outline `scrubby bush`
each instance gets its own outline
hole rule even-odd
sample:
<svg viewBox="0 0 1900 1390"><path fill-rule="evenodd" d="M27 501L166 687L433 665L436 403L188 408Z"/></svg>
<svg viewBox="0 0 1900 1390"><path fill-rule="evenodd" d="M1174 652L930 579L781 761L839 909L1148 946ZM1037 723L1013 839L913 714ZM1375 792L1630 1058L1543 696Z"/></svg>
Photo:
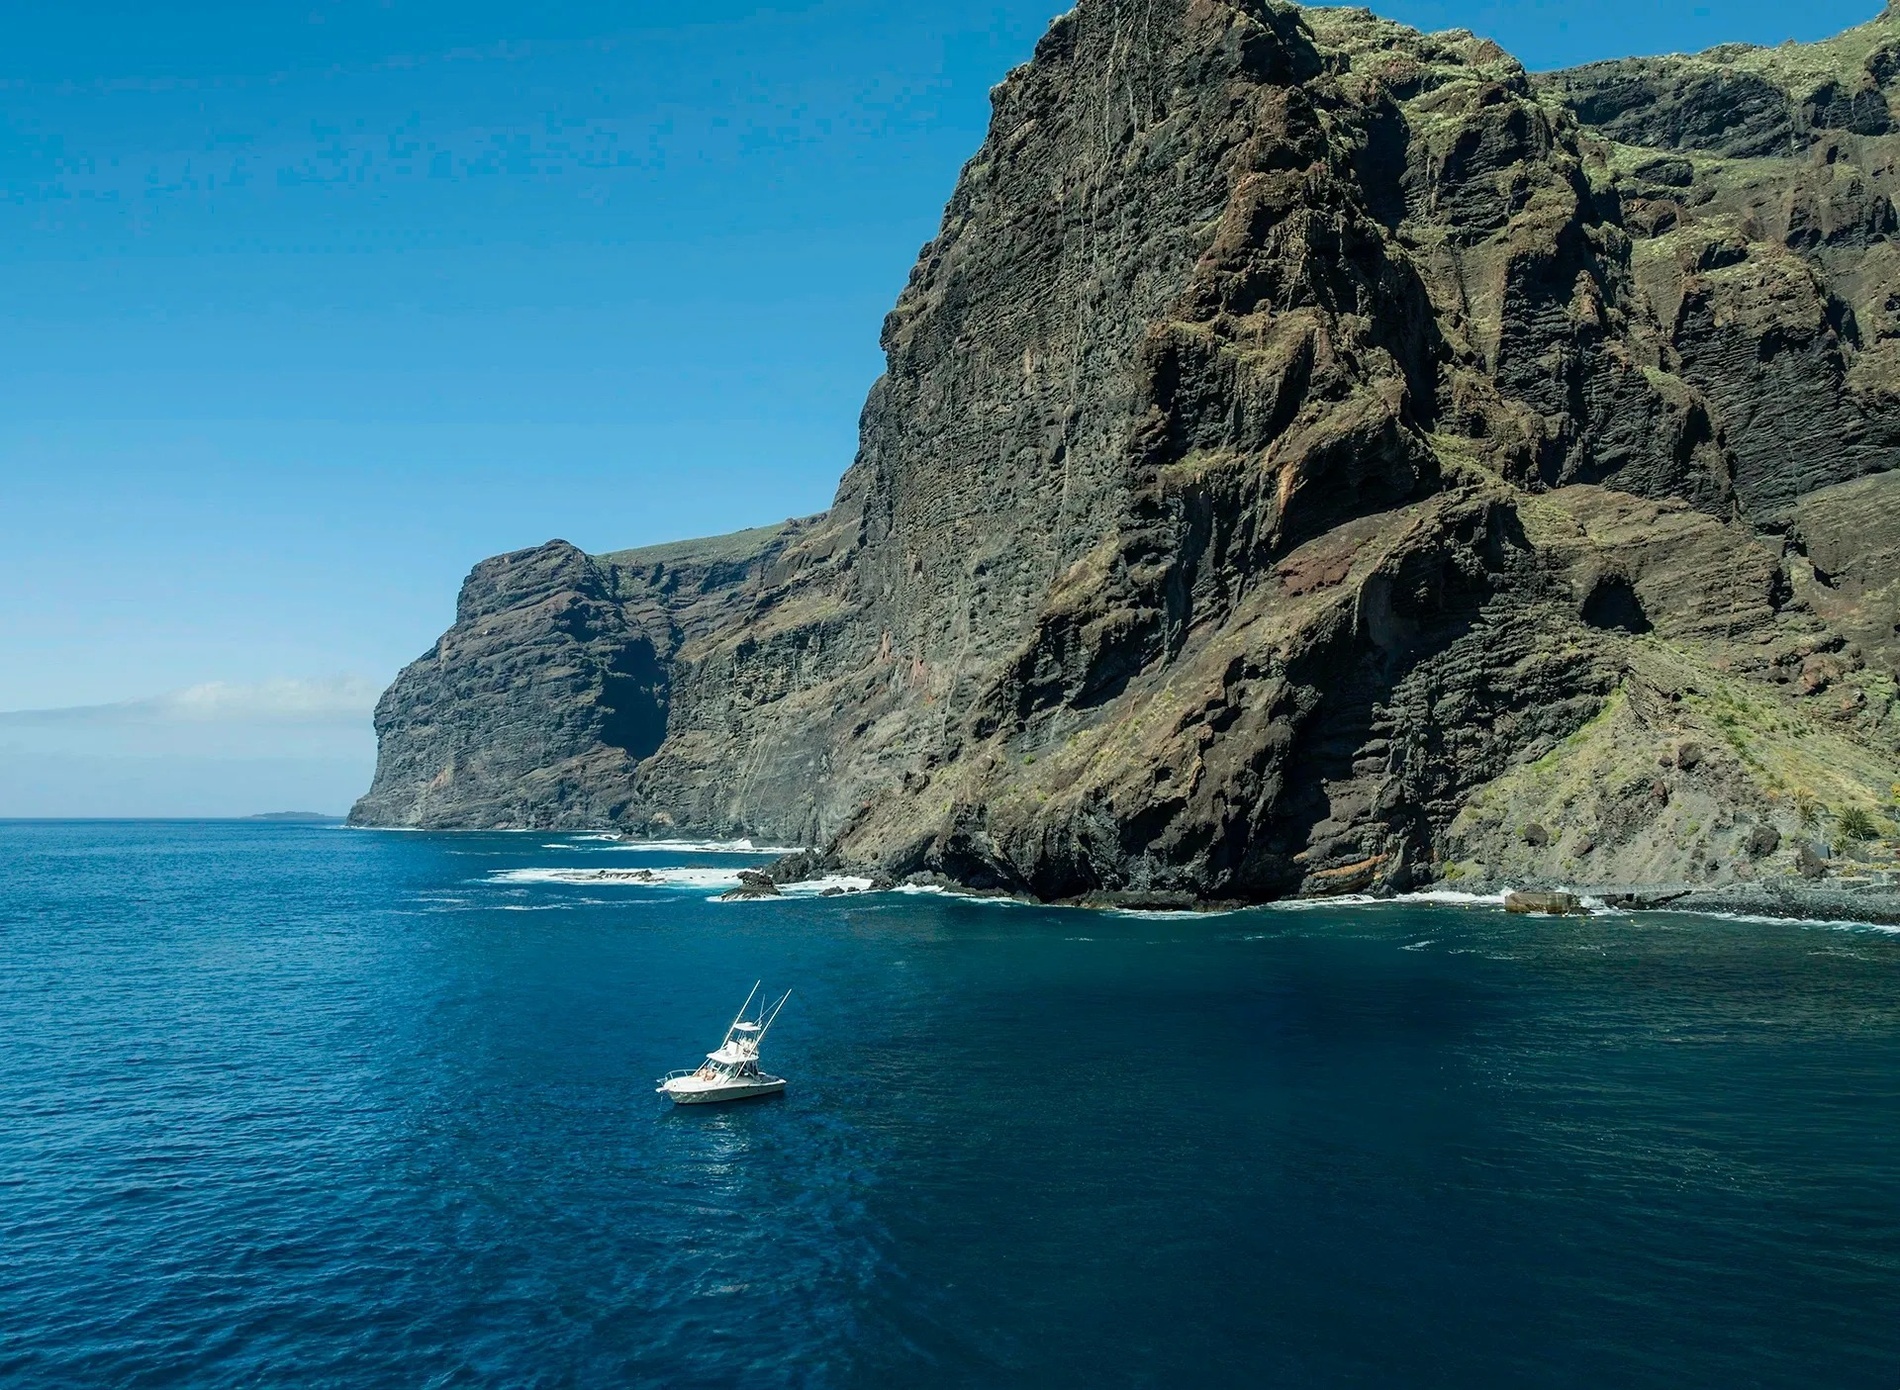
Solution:
<svg viewBox="0 0 1900 1390"><path fill-rule="evenodd" d="M1877 837L1879 829L1872 817L1864 808L1850 807L1840 812L1837 817L1837 827L1842 838L1851 841L1866 841Z"/></svg>

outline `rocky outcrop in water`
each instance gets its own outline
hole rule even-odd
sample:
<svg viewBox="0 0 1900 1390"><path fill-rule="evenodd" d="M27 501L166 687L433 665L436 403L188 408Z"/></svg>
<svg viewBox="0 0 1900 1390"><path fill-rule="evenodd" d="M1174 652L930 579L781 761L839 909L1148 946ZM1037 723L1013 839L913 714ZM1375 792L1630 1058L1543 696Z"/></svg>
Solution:
<svg viewBox="0 0 1900 1390"><path fill-rule="evenodd" d="M483 563L465 585L455 627L390 689L376 715L382 753L361 824L592 826L761 836L813 846L811 860L1063 899L1180 902L1498 882L1718 886L1778 879L1819 842L1866 845L1871 880L1900 770L1899 512L1900 248L1889 101L1900 78L1900 20L1885 17L1827 44L1626 62L1537 77L1471 34L1421 35L1358 10L1305 10L1264 0L1083 0L995 92L992 125L883 331L888 367L865 405L861 449L826 514L739 536L590 558L560 542Z"/></svg>

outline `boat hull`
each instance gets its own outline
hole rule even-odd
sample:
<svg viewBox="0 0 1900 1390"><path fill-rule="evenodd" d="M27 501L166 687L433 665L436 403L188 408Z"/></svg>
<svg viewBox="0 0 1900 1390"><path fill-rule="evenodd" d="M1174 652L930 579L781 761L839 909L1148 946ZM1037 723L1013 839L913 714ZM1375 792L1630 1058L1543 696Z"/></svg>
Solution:
<svg viewBox="0 0 1900 1390"><path fill-rule="evenodd" d="M669 1080L657 1089L679 1105L719 1103L759 1098L782 1093L788 1084L785 1079L764 1077L739 1083L702 1081L691 1077Z"/></svg>

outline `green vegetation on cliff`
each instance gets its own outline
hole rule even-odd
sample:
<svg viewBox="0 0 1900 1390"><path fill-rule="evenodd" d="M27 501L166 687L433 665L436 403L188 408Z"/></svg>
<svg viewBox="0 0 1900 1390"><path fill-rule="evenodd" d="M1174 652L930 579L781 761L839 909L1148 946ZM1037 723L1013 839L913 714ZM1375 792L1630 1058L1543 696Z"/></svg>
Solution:
<svg viewBox="0 0 1900 1390"><path fill-rule="evenodd" d="M378 779L354 815L370 823L678 828L798 840L843 861L1055 898L1240 899L1482 881L1718 887L1813 874L1829 820L1848 851L1878 865L1900 756L1900 218L1891 199L1900 180L1900 20L1888 16L1823 45L1633 60L1537 77L1470 33L1423 35L1357 10L1301 9L1267 0L1083 0L995 92L993 122L882 332L888 367L866 402L860 451L827 514L731 537L591 558L557 543L478 566L450 631L383 699Z"/></svg>

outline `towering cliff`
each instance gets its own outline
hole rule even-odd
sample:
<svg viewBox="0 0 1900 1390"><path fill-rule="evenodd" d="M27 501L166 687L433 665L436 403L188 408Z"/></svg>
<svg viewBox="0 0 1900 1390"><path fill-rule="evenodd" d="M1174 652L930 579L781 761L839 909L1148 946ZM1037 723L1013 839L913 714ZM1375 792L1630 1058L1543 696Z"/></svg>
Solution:
<svg viewBox="0 0 1900 1390"><path fill-rule="evenodd" d="M813 845L845 861L1041 895L1254 898L1520 876L1606 883L1721 883L1793 869L1797 836L1830 815L1880 815L1900 777L1900 360L1899 17L1885 16L1825 44L1610 63L1539 77L1470 33L1422 35L1358 10L1302 9L1268 0L1083 0L995 92L992 125L882 332L888 365L865 406L860 451L826 514L732 537L591 557L560 542L482 563L465 584L454 627L383 698L377 779L353 819L370 824L593 826L749 834Z"/></svg>

